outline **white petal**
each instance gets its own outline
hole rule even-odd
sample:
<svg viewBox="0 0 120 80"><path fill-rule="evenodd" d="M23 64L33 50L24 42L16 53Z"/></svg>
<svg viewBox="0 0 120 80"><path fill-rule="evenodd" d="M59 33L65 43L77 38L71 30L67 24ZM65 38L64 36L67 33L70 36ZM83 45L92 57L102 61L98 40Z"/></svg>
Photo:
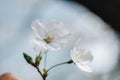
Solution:
<svg viewBox="0 0 120 80"><path fill-rule="evenodd" d="M46 51L48 48L46 44L42 41L36 38L36 39L33 40L33 50L38 53Z"/></svg>
<svg viewBox="0 0 120 80"><path fill-rule="evenodd" d="M93 59L93 54L92 56L91 51L83 49L81 49L80 51L79 49L79 54L82 54L83 58L83 61L82 62L86 63L87 62L91 62Z"/></svg>
<svg viewBox="0 0 120 80"><path fill-rule="evenodd" d="M75 65L79 66L77 67L84 71L89 72L94 72L92 70L89 66L85 65L83 65L78 63Z"/></svg>
<svg viewBox="0 0 120 80"><path fill-rule="evenodd" d="M55 48L59 48L60 49L65 47L68 41L68 39L63 37L64 38L56 39L56 40L51 42L50 45Z"/></svg>
<svg viewBox="0 0 120 80"><path fill-rule="evenodd" d="M75 50L73 50L75 49L71 50L71 57L74 62L77 63L77 57L76 59L77 56Z"/></svg>
<svg viewBox="0 0 120 80"><path fill-rule="evenodd" d="M54 35L55 36L55 40L56 38L57 40L61 38L65 38L66 35L66 38L69 33L66 29L63 28L63 24L60 22L54 21L50 23L49 22L48 27L46 31L48 32L46 33L50 33Z"/></svg>
<svg viewBox="0 0 120 80"><path fill-rule="evenodd" d="M43 25L41 25L43 24L38 21L40 20L35 20L34 22L33 20L31 27L32 25L32 29L36 37L40 38L38 39L43 39L45 36L45 31L44 33L45 30Z"/></svg>
<svg viewBox="0 0 120 80"><path fill-rule="evenodd" d="M74 48L75 49L79 50L80 42L81 39L79 38L76 42Z"/></svg>
<svg viewBox="0 0 120 80"><path fill-rule="evenodd" d="M48 50L55 51L62 49L61 48L49 45L48 46Z"/></svg>
<svg viewBox="0 0 120 80"><path fill-rule="evenodd" d="M59 50L64 47L64 44L62 43L57 42L53 42L49 44L53 49L54 47L54 50Z"/></svg>
<svg viewBox="0 0 120 80"><path fill-rule="evenodd" d="M53 22L48 24L49 27L48 28L46 31L46 33L49 33L53 35L54 39L53 40L50 44L50 46L58 50L65 47L66 42L67 43L70 36L71 35L67 30L63 29L63 24L59 22L55 21Z"/></svg>
<svg viewBox="0 0 120 80"><path fill-rule="evenodd" d="M47 26L48 28L45 30L49 32L55 33L55 34L60 32L60 31L64 29L62 29L63 25L63 24L59 22L55 21L48 23Z"/></svg>
<svg viewBox="0 0 120 80"><path fill-rule="evenodd" d="M84 60L86 61L81 61L80 64L87 65L91 64L91 61L89 60Z"/></svg>

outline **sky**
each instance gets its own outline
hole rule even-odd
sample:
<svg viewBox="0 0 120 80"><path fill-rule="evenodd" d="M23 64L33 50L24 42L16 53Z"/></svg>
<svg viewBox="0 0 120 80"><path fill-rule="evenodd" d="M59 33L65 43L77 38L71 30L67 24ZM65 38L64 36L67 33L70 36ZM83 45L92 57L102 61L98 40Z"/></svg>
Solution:
<svg viewBox="0 0 120 80"><path fill-rule="evenodd" d="M73 3L68 1L57 1L53 0L49 1L45 0L46 1L40 0L14 0L8 1L6 0L2 1L4 0L0 1L0 38L1 36L0 43L0 74L2 74L8 72L12 73L20 77L24 80L39 80L41 79L39 75L35 69L26 63L24 59L22 54L23 52L27 52L28 53L34 57L36 56L35 52L33 51L31 42L34 37L34 36L31 29L31 24L33 20L38 19L43 23L46 24L51 21L53 20L57 20L58 21L63 22L64 26L72 33L72 36L70 40L71 42L67 44L65 48L59 51L50 51L48 54L47 63L47 67L49 67L57 63L63 62L69 59L70 59L70 51L73 47L77 39L80 38L81 40L81 46L79 46L83 49L87 49L91 50L94 56L94 59L91 65L94 71L93 73L88 73L84 72L79 69L74 65L64 65L56 68L49 73L48 80L57 80L55 79L60 80L84 80L119 80L120 78L119 76L120 70L118 67L118 62L120 51L120 42L118 37L114 30L111 29L110 25L106 23L98 16L93 13L83 5L78 5L77 3Z"/></svg>

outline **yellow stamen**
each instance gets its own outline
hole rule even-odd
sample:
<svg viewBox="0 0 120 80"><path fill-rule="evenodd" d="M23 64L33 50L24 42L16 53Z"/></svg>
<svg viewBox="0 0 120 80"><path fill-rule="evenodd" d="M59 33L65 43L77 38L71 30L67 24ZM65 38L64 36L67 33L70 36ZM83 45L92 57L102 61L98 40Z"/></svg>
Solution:
<svg viewBox="0 0 120 80"><path fill-rule="evenodd" d="M47 37L44 39L47 44L48 42L48 44L52 42L54 38L51 34L47 34Z"/></svg>

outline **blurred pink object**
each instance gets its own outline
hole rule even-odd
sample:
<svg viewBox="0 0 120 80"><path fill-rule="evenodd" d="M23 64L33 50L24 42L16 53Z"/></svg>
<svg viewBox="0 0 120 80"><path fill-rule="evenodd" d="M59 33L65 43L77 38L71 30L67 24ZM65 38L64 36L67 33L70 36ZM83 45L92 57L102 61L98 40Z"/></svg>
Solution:
<svg viewBox="0 0 120 80"><path fill-rule="evenodd" d="M20 78L16 76L9 73L6 73L0 76L0 80L22 80Z"/></svg>

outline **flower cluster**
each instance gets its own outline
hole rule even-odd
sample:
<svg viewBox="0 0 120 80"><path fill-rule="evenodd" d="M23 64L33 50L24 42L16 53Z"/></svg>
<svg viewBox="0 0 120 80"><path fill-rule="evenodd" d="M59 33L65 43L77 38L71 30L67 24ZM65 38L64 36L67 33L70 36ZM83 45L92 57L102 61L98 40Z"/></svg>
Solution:
<svg viewBox="0 0 120 80"><path fill-rule="evenodd" d="M53 66L48 69L44 68L42 73L41 69L39 69L39 65L43 55L41 55L41 53L46 53L46 55L49 50L59 50L65 47L66 43L69 41L69 37L71 36L70 32L65 29L62 28L64 27L62 23L55 21L52 22L46 25L43 25L39 20L35 20L34 22L33 20L31 27L32 25L32 29L35 36L35 39L33 41L34 46L33 48L35 52L39 53L39 55L36 56L35 61L34 63L32 57L25 53L23 53L24 57L29 64L30 64L37 69L37 70L40 74L43 79L44 80L46 80L46 78L48 75L49 70L50 70L55 67L61 65L65 64L69 64L73 63L79 68L84 71L88 72L92 72L92 70L90 66L89 66L93 59L93 55L92 55L91 51L85 49L81 49L80 46L80 39L78 39L75 45L71 51L71 59L65 62L57 64Z"/></svg>

